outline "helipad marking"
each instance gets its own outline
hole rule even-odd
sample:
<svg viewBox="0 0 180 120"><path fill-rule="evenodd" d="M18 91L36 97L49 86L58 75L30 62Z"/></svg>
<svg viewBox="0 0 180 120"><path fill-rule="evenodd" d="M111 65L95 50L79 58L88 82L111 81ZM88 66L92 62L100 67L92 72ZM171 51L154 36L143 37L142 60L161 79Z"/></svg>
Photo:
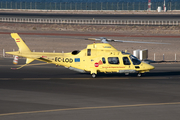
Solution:
<svg viewBox="0 0 180 120"><path fill-rule="evenodd" d="M149 106L153 106L168 105L179 105L180 103L180 102L172 102L170 103L155 103L145 104L141 104L125 105L109 106L102 106L92 107L88 107L72 108L58 109L46 110L34 111L20 112L8 113L0 114L0 116L16 115L28 114L43 113L53 112L64 111L68 111L79 110L83 110L98 109L104 109L117 108L121 108L134 107L138 107Z"/></svg>

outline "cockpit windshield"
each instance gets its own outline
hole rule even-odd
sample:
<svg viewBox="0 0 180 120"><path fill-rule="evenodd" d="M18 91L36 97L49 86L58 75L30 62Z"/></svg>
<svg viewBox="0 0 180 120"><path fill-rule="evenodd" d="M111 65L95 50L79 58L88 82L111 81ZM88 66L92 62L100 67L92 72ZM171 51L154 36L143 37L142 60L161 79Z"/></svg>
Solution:
<svg viewBox="0 0 180 120"><path fill-rule="evenodd" d="M134 56L132 55L130 55L130 58L134 65L138 65L141 64L141 61Z"/></svg>

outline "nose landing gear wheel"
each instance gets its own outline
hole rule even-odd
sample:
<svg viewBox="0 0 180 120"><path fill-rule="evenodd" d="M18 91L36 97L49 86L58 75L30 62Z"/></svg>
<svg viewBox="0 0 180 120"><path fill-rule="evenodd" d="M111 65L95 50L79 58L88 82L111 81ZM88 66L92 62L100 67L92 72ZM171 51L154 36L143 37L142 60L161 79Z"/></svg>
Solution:
<svg viewBox="0 0 180 120"><path fill-rule="evenodd" d="M138 73L137 76L140 77L143 75L140 73Z"/></svg>
<svg viewBox="0 0 180 120"><path fill-rule="evenodd" d="M96 76L96 74L94 73L92 73L92 77L95 78Z"/></svg>

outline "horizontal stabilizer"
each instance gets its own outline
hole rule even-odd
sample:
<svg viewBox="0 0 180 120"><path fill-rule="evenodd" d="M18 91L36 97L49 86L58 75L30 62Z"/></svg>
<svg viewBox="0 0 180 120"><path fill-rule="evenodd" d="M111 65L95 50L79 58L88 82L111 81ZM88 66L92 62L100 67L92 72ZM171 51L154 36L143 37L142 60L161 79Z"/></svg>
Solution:
<svg viewBox="0 0 180 120"><path fill-rule="evenodd" d="M44 62L53 62L49 60L41 57L37 59L40 60Z"/></svg>
<svg viewBox="0 0 180 120"><path fill-rule="evenodd" d="M17 56L21 53L18 51L14 51L12 52L6 52L6 54L17 55Z"/></svg>

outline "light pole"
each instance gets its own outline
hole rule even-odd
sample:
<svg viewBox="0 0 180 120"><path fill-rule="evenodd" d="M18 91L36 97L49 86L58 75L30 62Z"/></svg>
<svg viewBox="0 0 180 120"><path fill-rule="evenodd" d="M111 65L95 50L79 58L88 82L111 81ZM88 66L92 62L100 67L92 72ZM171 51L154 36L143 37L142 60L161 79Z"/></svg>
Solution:
<svg viewBox="0 0 180 120"><path fill-rule="evenodd" d="M151 11L151 0L148 0L148 11Z"/></svg>
<svg viewBox="0 0 180 120"><path fill-rule="evenodd" d="M164 12L166 12L165 1L165 0L164 1Z"/></svg>

